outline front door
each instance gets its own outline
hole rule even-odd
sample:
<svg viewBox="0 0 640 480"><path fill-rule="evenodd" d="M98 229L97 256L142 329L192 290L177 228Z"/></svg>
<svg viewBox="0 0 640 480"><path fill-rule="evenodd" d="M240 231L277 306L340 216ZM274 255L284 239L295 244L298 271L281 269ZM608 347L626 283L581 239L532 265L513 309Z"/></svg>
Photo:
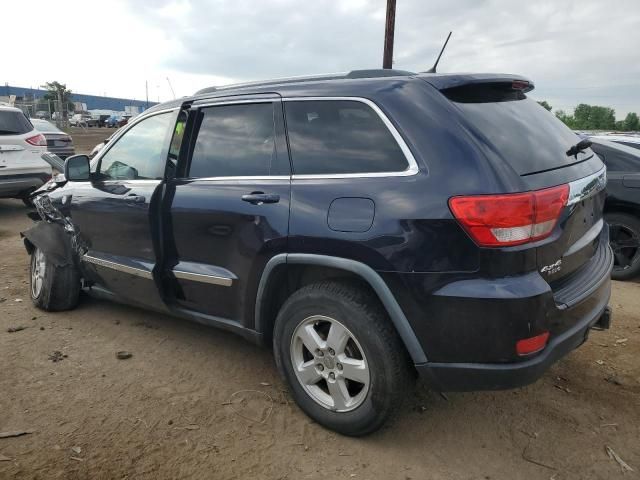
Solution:
<svg viewBox="0 0 640 480"><path fill-rule="evenodd" d="M267 261L275 254L286 251L290 196L290 167L284 132L282 109L279 97L250 97L235 103L220 103L192 107L189 122L190 141L188 149L182 148L178 178L168 183L166 201L171 235L167 242L166 273L173 283L174 300L178 307L249 326L253 318L257 281Z"/></svg>
<svg viewBox="0 0 640 480"><path fill-rule="evenodd" d="M85 275L97 285L131 301L149 305L162 305L154 277L154 269L158 261L159 228L156 214L160 201L160 187L163 181L170 140L178 112L172 111L146 117L132 125L108 149L100 155L92 181L74 184L71 201L71 213L72 221L79 233L79 241L86 253L82 258Z"/></svg>

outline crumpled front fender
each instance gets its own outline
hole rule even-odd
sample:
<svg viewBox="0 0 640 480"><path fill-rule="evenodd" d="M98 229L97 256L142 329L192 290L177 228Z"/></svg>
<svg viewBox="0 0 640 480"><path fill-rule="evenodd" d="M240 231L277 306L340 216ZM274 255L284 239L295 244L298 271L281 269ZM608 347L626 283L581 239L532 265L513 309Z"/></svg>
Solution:
<svg viewBox="0 0 640 480"><path fill-rule="evenodd" d="M40 221L33 227L21 233L27 252L31 254L37 246L40 250L45 254L49 260L57 266L66 266L74 263L74 255L70 237L65 231L63 226L59 224Z"/></svg>

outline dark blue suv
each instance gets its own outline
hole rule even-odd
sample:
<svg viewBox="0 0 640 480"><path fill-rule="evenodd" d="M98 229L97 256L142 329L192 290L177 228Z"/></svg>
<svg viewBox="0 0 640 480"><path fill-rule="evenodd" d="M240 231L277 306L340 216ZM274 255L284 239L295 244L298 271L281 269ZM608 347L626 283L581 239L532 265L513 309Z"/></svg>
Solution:
<svg viewBox="0 0 640 480"><path fill-rule="evenodd" d="M74 308L82 290L235 332L254 342L273 346L276 363L299 406L317 422L347 435L362 435L377 429L398 407L417 371L434 390L453 391L512 388L533 382L554 362L584 342L591 328L608 328L612 255L603 216L606 167L588 147L581 148L572 132L525 94L534 86L521 76L481 74L422 74L385 70L283 80L205 89L196 95L152 107L119 132L91 162L85 155L67 158L65 172L33 196L39 222L23 235L31 260L31 294L36 306L50 311Z"/></svg>

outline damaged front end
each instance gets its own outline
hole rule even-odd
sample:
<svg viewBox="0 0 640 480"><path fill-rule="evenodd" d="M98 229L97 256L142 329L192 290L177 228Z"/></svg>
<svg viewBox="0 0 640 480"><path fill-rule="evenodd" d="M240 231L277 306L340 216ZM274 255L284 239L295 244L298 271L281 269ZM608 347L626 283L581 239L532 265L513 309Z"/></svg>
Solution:
<svg viewBox="0 0 640 480"><path fill-rule="evenodd" d="M62 175L56 175L50 181L31 194L30 199L37 212L32 211L27 215L37 223L31 228L21 233L28 254L32 254L36 247L42 251L56 266L63 266L73 264L88 250L81 240L79 233L70 218L70 212L71 194L61 195L59 189L65 185L66 181ZM52 200L53 192L59 193Z"/></svg>

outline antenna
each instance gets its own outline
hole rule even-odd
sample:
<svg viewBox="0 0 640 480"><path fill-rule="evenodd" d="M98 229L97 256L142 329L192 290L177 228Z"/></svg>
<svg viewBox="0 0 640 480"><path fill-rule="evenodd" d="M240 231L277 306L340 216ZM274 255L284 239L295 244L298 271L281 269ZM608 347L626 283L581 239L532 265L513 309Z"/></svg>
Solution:
<svg viewBox="0 0 640 480"><path fill-rule="evenodd" d="M170 81L168 77L166 77L166 79L168 83L170 89L172 93L174 99L176 98L175 93L173 89Z"/></svg>
<svg viewBox="0 0 640 480"><path fill-rule="evenodd" d="M436 68L445 49L452 34L452 32L450 31L439 54L434 64L430 69L423 73L436 73Z"/></svg>

